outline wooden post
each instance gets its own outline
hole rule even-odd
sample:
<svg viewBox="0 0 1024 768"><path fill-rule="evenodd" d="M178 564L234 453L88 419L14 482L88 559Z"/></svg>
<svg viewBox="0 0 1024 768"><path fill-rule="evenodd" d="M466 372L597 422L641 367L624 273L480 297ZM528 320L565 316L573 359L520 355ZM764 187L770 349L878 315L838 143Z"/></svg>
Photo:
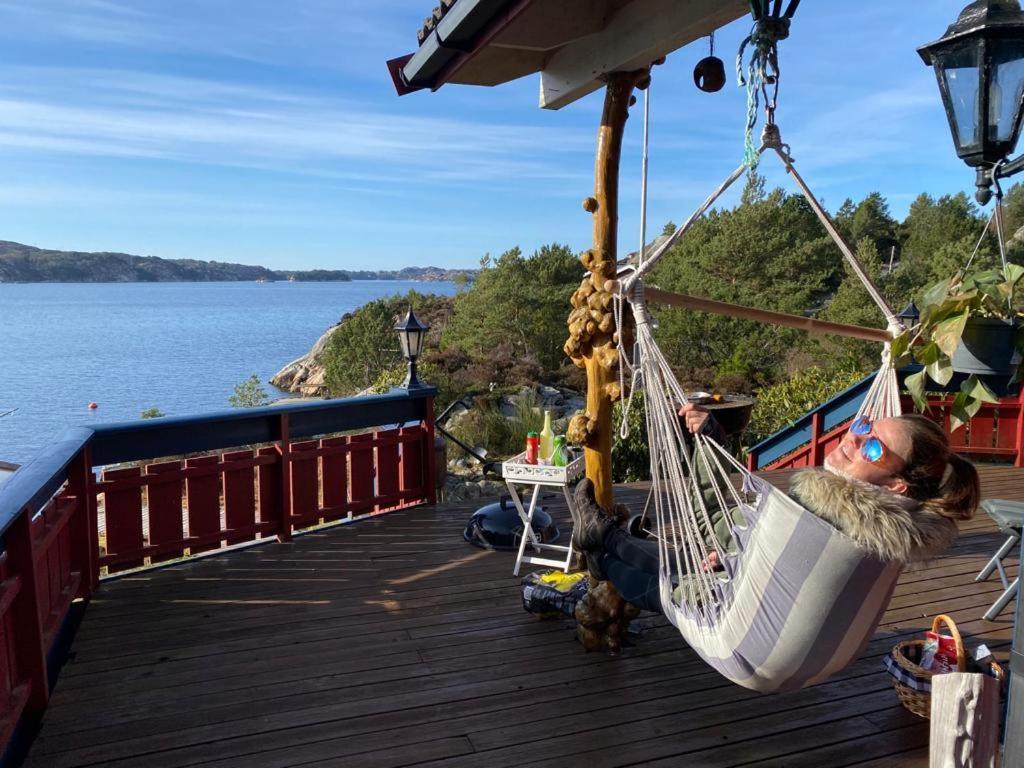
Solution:
<svg viewBox="0 0 1024 768"><path fill-rule="evenodd" d="M91 463L91 450L87 444L77 458L72 462L69 473L69 490L76 498L77 505L70 526L72 569L79 571L80 579L77 597L88 600L99 584L98 545L98 534L96 524L96 501Z"/></svg>
<svg viewBox="0 0 1024 768"><path fill-rule="evenodd" d="M596 500L605 510L612 511L614 506L611 458L612 432L612 405L622 394L617 378L619 361L613 310L613 283L616 276L619 170L623 136L634 89L649 83L649 70L613 73L608 76L602 117L598 133L595 169L594 195L584 201L584 209L593 215L593 246L580 257L589 273L571 298L573 309L568 317L569 338L564 347L566 354L587 373L586 411L573 417L568 430L570 441L584 445L587 477L594 483ZM587 650L605 649L613 653L620 650L629 621L638 611L623 600L609 581L594 584L576 609L578 638Z"/></svg>
<svg viewBox="0 0 1024 768"><path fill-rule="evenodd" d="M584 209L593 215L593 246L580 257L589 274L572 296L573 309L568 318L570 335L564 350L577 366L587 370L587 392L585 413L574 418L569 428L570 439L585 446L586 476L594 483L596 499L601 506L610 510L613 504L613 489L611 468L612 404L622 396L617 379L618 356L612 307L613 296L610 283L616 277L619 170L623 136L634 89L649 79L649 70L614 73L608 76L603 112L598 134L595 173L594 196L584 200Z"/></svg>
<svg viewBox="0 0 1024 768"><path fill-rule="evenodd" d="M49 699L49 685L46 658L38 599L38 587L31 531L31 510L27 508L18 513L5 534L5 542L11 575L20 578L20 587L14 599L11 609L16 629L13 640L15 664L21 679L30 683L30 690L26 709L36 714L41 713Z"/></svg>
<svg viewBox="0 0 1024 768"><path fill-rule="evenodd" d="M425 468L425 483L426 497L429 504L433 505L437 503L437 460L434 443L435 439L434 397L430 397L425 400L425 411L423 425L425 431L422 443L422 449L425 454L423 464Z"/></svg>
<svg viewBox="0 0 1024 768"><path fill-rule="evenodd" d="M1024 386L1022 384L1018 398L1017 425L1016 423L1015 442L1016 454L1014 466L1018 468L1024 467Z"/></svg>
<svg viewBox="0 0 1024 768"><path fill-rule="evenodd" d="M279 542L289 542L292 537L292 479L289 430L289 418L287 414L282 414L280 418L281 502L280 516L281 514L280 529L277 535Z"/></svg>
<svg viewBox="0 0 1024 768"><path fill-rule="evenodd" d="M976 673L953 672L934 676L932 682L930 745L929 768L995 768L998 748L999 720L999 684L995 678Z"/></svg>
<svg viewBox="0 0 1024 768"><path fill-rule="evenodd" d="M1018 590L1014 624L1014 635L1009 664L1010 677L1009 682L1007 715L1004 731L1005 735L1003 768L1024 768L1024 589Z"/></svg>
<svg viewBox="0 0 1024 768"><path fill-rule="evenodd" d="M821 443L821 438L823 434L823 420L821 412L815 412L812 416L812 432L808 458L809 460L808 465L814 467L820 467L823 462L823 446Z"/></svg>

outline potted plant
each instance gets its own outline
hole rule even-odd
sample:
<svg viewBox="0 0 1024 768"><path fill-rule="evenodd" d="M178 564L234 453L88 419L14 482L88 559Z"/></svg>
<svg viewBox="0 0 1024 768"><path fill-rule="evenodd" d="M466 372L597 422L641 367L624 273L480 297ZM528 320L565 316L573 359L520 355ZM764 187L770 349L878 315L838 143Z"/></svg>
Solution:
<svg viewBox="0 0 1024 768"><path fill-rule="evenodd" d="M1021 379L1020 353L1024 350L1024 328L1020 321L1024 315L1017 300L1016 288L1024 274L1024 267L1009 263L1004 269L980 271L943 280L928 289L922 298L919 322L893 342L893 358L899 366L910 361L910 354L924 369L906 378L906 386L919 410L927 409L926 393L929 379L942 388L947 386L956 372L969 374L954 398L951 415L951 430L969 422L985 402L994 403L999 401L982 377L1008 377L1013 384Z"/></svg>

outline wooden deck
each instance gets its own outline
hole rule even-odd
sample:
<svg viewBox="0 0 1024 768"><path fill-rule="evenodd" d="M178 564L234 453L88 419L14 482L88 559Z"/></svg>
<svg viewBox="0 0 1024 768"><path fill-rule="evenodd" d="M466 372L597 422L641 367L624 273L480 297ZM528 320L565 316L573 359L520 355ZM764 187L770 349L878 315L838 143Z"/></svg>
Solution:
<svg viewBox="0 0 1024 768"><path fill-rule="evenodd" d="M644 615L636 642L618 658L582 652L567 621L538 619L523 612L511 554L475 550L460 537L474 503L405 510L369 521L105 583L85 616L27 763L38 768L103 765L124 767L201 766L205 768L295 766L498 768L502 766L814 766L925 766L928 725L901 709L880 662L898 635L920 632L935 612L949 612L976 641L982 640L1005 657L1012 628L1011 609L991 624L979 618L1001 589L996 579L976 585L972 580L1000 540L985 515L966 525L957 548L931 568L904 575L878 634L859 663L825 684L799 692L762 697L731 685L703 665L662 618ZM1024 470L988 468L983 472L985 496L1024 499ZM619 499L642 505L643 490L620 488Z"/></svg>

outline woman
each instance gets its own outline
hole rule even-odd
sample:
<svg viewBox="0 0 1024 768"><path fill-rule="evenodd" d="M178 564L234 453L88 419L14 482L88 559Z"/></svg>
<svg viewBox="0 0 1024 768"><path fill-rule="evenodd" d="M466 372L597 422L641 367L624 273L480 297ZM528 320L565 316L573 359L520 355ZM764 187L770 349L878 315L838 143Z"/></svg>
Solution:
<svg viewBox="0 0 1024 768"><path fill-rule="evenodd" d="M956 521L971 519L980 500L979 478L973 465L950 450L948 436L937 424L917 414L873 421L858 419L836 447L826 456L824 469L804 469L793 476L788 494L811 512L825 520L883 560L910 564L933 558L948 549L957 538ZM644 609L660 612L657 544L630 536L595 502L592 482L585 480L576 487L575 500L582 519L573 534L573 546L586 554L592 577L610 580L626 600ZM721 441L721 429L706 410L689 404L680 411L689 432L706 434ZM729 535L721 508L708 507L720 541L728 546ZM706 569L716 569L718 556L714 551L703 564ZM714 501L715 494L705 492L705 501ZM701 487L707 489L710 481L701 477Z"/></svg>

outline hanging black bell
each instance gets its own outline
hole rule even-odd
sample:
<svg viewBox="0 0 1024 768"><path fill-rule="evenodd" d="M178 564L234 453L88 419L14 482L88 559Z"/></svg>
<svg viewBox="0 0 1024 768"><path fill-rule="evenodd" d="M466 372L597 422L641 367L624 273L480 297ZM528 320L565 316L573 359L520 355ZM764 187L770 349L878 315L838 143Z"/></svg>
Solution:
<svg viewBox="0 0 1024 768"><path fill-rule="evenodd" d="M696 66L694 72L694 82L699 89L708 93L714 93L720 91L726 83L726 72L724 62L716 56L708 56L700 61Z"/></svg>

